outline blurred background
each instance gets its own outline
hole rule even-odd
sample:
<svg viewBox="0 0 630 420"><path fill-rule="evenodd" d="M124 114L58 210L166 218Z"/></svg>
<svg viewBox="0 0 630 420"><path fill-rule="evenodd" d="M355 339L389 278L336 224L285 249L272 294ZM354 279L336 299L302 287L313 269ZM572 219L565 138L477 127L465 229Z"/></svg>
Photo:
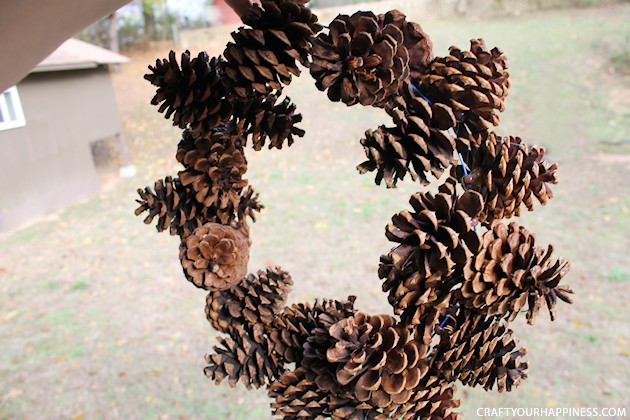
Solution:
<svg viewBox="0 0 630 420"><path fill-rule="evenodd" d="M204 318L205 293L185 281L178 259L178 239L157 231L134 216L136 189L179 171L174 155L181 133L149 103L155 91L142 77L156 58L166 57L170 50L220 54L237 24L220 0L137 0L85 30L43 62L20 83L0 96L0 265L0 418L167 418L270 419L269 401L264 392L215 385L203 376L204 355L212 349L217 335ZM558 162L560 181L549 204L518 219L544 244L553 242L556 254L574 262L566 281L576 292L574 305L559 305L555 323L542 314L535 326L527 326L522 317L511 325L528 350L529 377L519 388L505 394L458 386L464 417L474 418L479 407L628 407L630 383L630 330L628 306L630 275L630 1L569 0L431 0L358 2L338 0L311 1L322 22L360 9L381 12L397 8L422 25L433 41L435 56L446 55L451 44L468 50L470 38L484 38L489 47L499 46L508 56L511 88L498 134L521 136L527 143L547 146L550 160ZM286 89L305 117L300 126L308 133L289 149L248 151L249 179L266 207L252 228L253 243L250 272L274 262L293 274L295 285L289 303L358 295L357 308L370 313L391 313L376 273L380 255L391 249L383 230L393 214L408 207L409 196L421 188L408 179L391 191L373 184L373 175L360 176L354 167L365 158L359 141L365 130L389 121L384 111L331 103L316 88L307 71Z"/></svg>

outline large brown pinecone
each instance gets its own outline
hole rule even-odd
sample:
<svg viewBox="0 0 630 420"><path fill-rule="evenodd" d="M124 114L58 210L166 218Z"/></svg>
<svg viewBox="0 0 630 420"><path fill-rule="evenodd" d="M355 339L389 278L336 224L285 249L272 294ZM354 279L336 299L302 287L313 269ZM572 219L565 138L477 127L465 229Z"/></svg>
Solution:
<svg viewBox="0 0 630 420"><path fill-rule="evenodd" d="M251 98L234 101L234 115L238 116L237 121L238 130L246 135L251 135L254 150L261 150L269 141L269 149L274 148L281 149L286 142L289 147L294 143L294 136L303 138L305 131L294 125L302 121L302 115L296 112L296 106L288 96L280 101L280 93L276 93L264 96L258 94Z"/></svg>
<svg viewBox="0 0 630 420"><path fill-rule="evenodd" d="M221 332L228 332L234 325L243 325L246 330L250 331L251 335L257 342L261 342L261 337L269 328L275 328L276 318L283 308L293 282L289 273L278 267L269 267L265 271L259 270L257 275L249 274L240 282L228 290L214 291L207 296L206 317L215 329Z"/></svg>
<svg viewBox="0 0 630 420"><path fill-rule="evenodd" d="M196 132L204 132L218 126L230 116L231 108L229 102L225 100L225 93L221 81L222 75L220 58L214 57L210 59L206 52L200 52L198 56L191 59L190 52L185 50L181 57L181 66L177 61L175 52L171 51L168 58L156 61L155 67L149 65L150 73L145 75L145 79L157 87L157 92L150 103L154 105L160 105L159 112L165 112L165 118L173 118L173 124L181 128L189 127Z"/></svg>
<svg viewBox="0 0 630 420"><path fill-rule="evenodd" d="M192 231L191 235L182 240L180 247L180 259L186 276L195 286L208 290L225 290L241 282L247 271L247 264L249 260L249 250L251 241L245 228L237 229L233 227L215 223L208 223Z"/></svg>
<svg viewBox="0 0 630 420"><path fill-rule="evenodd" d="M204 368L204 374L218 384L227 379L229 386L234 387L239 380L249 389L268 385L273 381L277 379L284 369L271 355L267 340L259 344L241 325L236 325L232 329L229 337L223 337L219 339L220 346L213 346L214 353L206 355L206 361L209 365Z"/></svg>
<svg viewBox="0 0 630 420"><path fill-rule="evenodd" d="M394 318L387 315L369 316L359 312L352 317L341 320L329 328L329 333L335 343L326 352L327 360L336 366L336 379L339 384L353 390L357 400L368 403L377 409L408 402L417 386L429 370L429 362L426 358L428 345L411 337L406 326L397 324Z"/></svg>
<svg viewBox="0 0 630 420"><path fill-rule="evenodd" d="M269 389L269 396L274 400L271 405L273 414L282 420L301 419L315 419L322 420L329 418L336 420L346 419L379 420L387 420L387 415L377 412L371 405L358 401L346 393L338 394L332 393L321 389L316 383L317 375L309 369L303 367L299 367L293 371L282 374L279 379L272 383Z"/></svg>
<svg viewBox="0 0 630 420"><path fill-rule="evenodd" d="M555 319L555 307L558 299L572 304L569 294L574 292L567 286L558 284L570 269L570 263L563 259L552 259L553 246L549 245L546 249L535 244L535 236L526 229L513 222L507 226L496 220L483 236L482 245L477 255L469 261L464 270L464 280L461 290L461 302L468 307L481 313L499 317L508 316L511 321L524 306L528 304L527 317L528 323L534 324L539 310L546 305L549 311L551 319Z"/></svg>
<svg viewBox="0 0 630 420"><path fill-rule="evenodd" d="M434 375L427 374L422 380L420 384L414 392L409 401L404 404L393 407L388 413L388 418L407 420L433 420L437 419L452 420L457 420L461 418L461 414L452 411L456 408L460 406L460 400L454 399L456 387L450 383L441 379Z"/></svg>
<svg viewBox="0 0 630 420"><path fill-rule="evenodd" d="M269 333L270 340L273 344L274 352L286 363L302 363L307 340L314 335L314 329L321 329L326 330L333 324L342 319L352 316L355 312L354 306L355 296L349 296L345 301L329 300L318 300L313 304L294 304L285 308L276 319L276 328Z"/></svg>
<svg viewBox="0 0 630 420"><path fill-rule="evenodd" d="M480 385L489 390L496 384L499 392L508 391L519 385L521 380L526 379L528 363L522 359L526 353L526 349L521 347L517 339L512 336L513 332L507 328L507 322L468 310L461 310L457 314L453 311L440 333L440 342L433 355L433 363L431 369L449 382L459 380L465 385L475 386Z"/></svg>
<svg viewBox="0 0 630 420"><path fill-rule="evenodd" d="M200 212L202 212L201 206L197 203L194 197L194 192L182 186L180 180L169 176L163 180L159 180L155 182L153 191L150 187L136 190L141 198L135 201L140 205L135 211L136 217L148 210L148 214L144 220L144 224L151 224L156 216L157 217L156 228L158 232L169 230L171 235L187 236L195 229L203 224Z"/></svg>
<svg viewBox="0 0 630 420"><path fill-rule="evenodd" d="M488 49L482 39L472 39L470 51L463 51L456 47L451 47L448 56L435 58L425 73L421 76L418 87L427 98L434 103L442 103L451 108L458 122L463 125L468 133L473 134L482 133L499 124L499 118L495 111L503 111L505 106L504 102L510 86L507 69L507 59L498 48Z"/></svg>
<svg viewBox="0 0 630 420"><path fill-rule="evenodd" d="M453 286L461 283L462 268L480 247L480 237L473 229L474 219L483 206L483 201L478 193L469 190L458 198L454 191L454 186L451 182L443 185L438 194L424 193L415 193L410 200L413 212L403 211L394 216L391 223L385 228L387 238L400 244L391 250L388 255L382 256L379 271L379 278L384 279L383 291L388 292L388 299L396 314L401 314L401 319L410 326L419 323L425 310L448 305Z"/></svg>
<svg viewBox="0 0 630 420"><path fill-rule="evenodd" d="M273 382L268 389L269 397L274 400L271 404L272 414L280 419L289 420L302 418L315 419L324 419L329 410L329 401L330 395L321 391L314 382L313 373L299 366L295 371L289 371L282 374L279 379Z"/></svg>
<svg viewBox="0 0 630 420"><path fill-rule="evenodd" d="M220 157L227 151L231 152L235 150L242 151L245 145L245 135L237 130L232 122L228 122L206 132L200 133L189 130L184 130L182 138L178 144L175 159L187 169L193 168L201 166L205 168L219 161Z"/></svg>
<svg viewBox="0 0 630 420"><path fill-rule="evenodd" d="M384 178L388 188L395 187L398 180L402 180L408 171L413 180L419 180L424 186L429 183L429 174L438 179L453 161L453 154L456 149L456 137L445 130L453 126L455 122L452 112L441 104L430 105L426 99L414 93L410 85L406 83L399 96L393 99L385 108L395 123L395 127L380 126L376 131L368 130L361 141L368 160L356 166L361 174L377 170L375 182L379 185Z"/></svg>
<svg viewBox="0 0 630 420"><path fill-rule="evenodd" d="M484 197L485 209L479 217L480 221L489 223L496 219L509 218L515 216L520 216L523 204L531 212L534 208L534 198L544 205L554 196L548 184L557 184L556 172L557 165L544 160L545 148L537 146L530 147L518 137L509 136L501 137L497 136L490 132L486 139L477 150L472 151L466 161L467 165L473 170L465 177L461 166L453 167L450 174L458 179L470 189L477 191Z"/></svg>
<svg viewBox="0 0 630 420"><path fill-rule="evenodd" d="M183 186L179 178L166 177L165 179L156 181L153 190L149 187L137 190L140 198L136 200L139 206L135 211L136 216L140 215L146 211L148 214L143 221L150 225L157 216L156 229L160 232L167 230L173 235L178 235L182 237L187 237L197 228L208 222L214 222L228 224L235 222L240 226L244 225L246 216L256 221L256 212L260 212L264 206L258 202L258 194L248 185L235 199L236 203L229 201L218 206L206 207L195 198L196 194L190 187Z"/></svg>
<svg viewBox="0 0 630 420"><path fill-rule="evenodd" d="M422 29L421 25L415 22L408 22L405 15L397 10L391 10L383 15L379 15L379 19L380 25L384 27L389 24L393 24L401 30L403 34L403 44L408 51L409 59L410 76L413 80L418 77L426 71L426 69L433 59L432 43L428 35Z"/></svg>
<svg viewBox="0 0 630 420"><path fill-rule="evenodd" d="M227 62L224 66L225 77L223 81L226 88L241 97L249 97L256 92L265 95L275 90L282 90L282 85L290 84L292 75L299 76L298 63L308 67L308 59L311 48L311 39L323 27L317 22L317 18L301 0L262 0L260 5L255 4L242 21L252 28L241 28L232 34L235 43L228 43L224 53Z"/></svg>
<svg viewBox="0 0 630 420"><path fill-rule="evenodd" d="M182 185L192 188L195 192L195 196L198 202L209 208L213 206L219 208L228 206L237 207L240 193L247 183L243 176L247 170L247 163L242 149L244 133L240 132L234 124L230 123L214 129L207 133L198 135L186 130L183 139L178 146L177 158L186 168L178 173Z"/></svg>
<svg viewBox="0 0 630 420"><path fill-rule="evenodd" d="M370 12L357 12L351 16L339 15L330 24L328 33L319 34L313 44L313 62L311 66L311 74L316 80L316 86L323 91L327 91L328 98L332 101L342 101L349 106L359 103L363 105L384 106L392 96L396 96L402 84L409 76L409 55L404 43L404 33L398 26L400 22L387 22Z"/></svg>
<svg viewBox="0 0 630 420"><path fill-rule="evenodd" d="M247 184L247 180L242 178L247 170L247 162L242 151L232 146L227 147L220 143L213 145L212 153L208 156L198 159L193 166L179 172L179 178L184 186L190 186L196 193L196 200L208 207L217 204L227 199L237 202L238 194Z"/></svg>

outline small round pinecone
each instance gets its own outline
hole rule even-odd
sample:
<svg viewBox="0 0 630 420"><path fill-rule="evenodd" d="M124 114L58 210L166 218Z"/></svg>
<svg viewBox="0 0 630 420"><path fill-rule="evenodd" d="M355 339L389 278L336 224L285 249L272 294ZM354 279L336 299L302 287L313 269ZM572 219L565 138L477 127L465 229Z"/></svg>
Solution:
<svg viewBox="0 0 630 420"><path fill-rule="evenodd" d="M326 351L326 355L329 362L337 365L336 372L336 380L340 384L354 390L354 394L359 401L368 403L375 408L384 408L408 402L413 392L429 369L429 363L425 356L429 346L409 337L409 331L405 326L397 325L393 317L385 315L373 316L358 313L354 316L340 321L330 327L329 334L334 340L334 345Z"/></svg>
<svg viewBox="0 0 630 420"><path fill-rule="evenodd" d="M208 290L226 290L242 281L247 272L247 264L249 260L249 249L251 242L245 230L231 227L216 223L208 223L196 229L190 236L182 240L180 247L180 259L187 279L196 286Z"/></svg>
<svg viewBox="0 0 630 420"><path fill-rule="evenodd" d="M518 386L522 380L527 378L528 362L523 360L527 350L520 346L518 340L512 336L512 330L508 329L505 320L501 320L468 310L461 310L458 314L453 313L440 333L440 342L433 355L432 370L449 382L459 380L465 385L475 386L480 385L489 390L496 384L499 392L506 390L511 391L512 387Z"/></svg>
<svg viewBox="0 0 630 420"><path fill-rule="evenodd" d="M336 102L342 101L349 106L359 103L365 105L384 106L392 96L397 95L401 85L409 76L409 58L407 49L404 45L404 32L394 23L386 23L371 12L357 12L351 16L339 15L330 24L328 33L322 33L315 38L313 46L313 62L311 66L311 74L316 80L317 89L326 91L329 99Z"/></svg>
<svg viewBox="0 0 630 420"><path fill-rule="evenodd" d="M396 314L401 314L401 319L409 325L418 324L426 308L437 308L448 304L452 288L461 282L461 269L478 249L480 244L480 237L473 229L474 219L483 206L483 201L478 193L469 190L458 198L454 191L453 182L442 185L437 196L430 193L416 193L409 199L414 212L403 211L394 216L391 223L386 228L387 239L400 244L382 257L379 269L379 278L384 279L383 291L388 292L388 299Z"/></svg>
<svg viewBox="0 0 630 420"><path fill-rule="evenodd" d="M470 260L465 268L460 300L464 305L481 313L499 317L508 316L511 321L524 306L528 305L527 317L528 323L533 324L541 307L547 305L552 321L555 319L555 307L558 299L572 304L569 294L574 292L567 286L558 284L570 269L570 263L562 259L552 259L553 246L549 245L546 249L535 244L535 236L526 229L513 222L507 226L496 220L483 236L481 248L475 257Z"/></svg>
<svg viewBox="0 0 630 420"><path fill-rule="evenodd" d="M499 118L494 110L503 111L505 106L504 101L510 85L508 79L507 60L501 51L495 47L490 51L482 39L472 39L470 51L463 51L455 47L451 47L448 56L435 58L427 70L420 78L419 88L426 97L434 103L442 103L451 108L457 120L461 124L472 134L482 133L499 124Z"/></svg>
<svg viewBox="0 0 630 420"><path fill-rule="evenodd" d="M513 216L520 216L523 203L530 212L534 209L534 198L544 206L549 199L553 198L553 194L549 184L557 184L557 165L544 160L545 148L537 146L530 147L518 137L507 136L502 138L493 133L489 133L486 139L477 150L473 150L466 162L472 171L465 177L462 167L458 166L451 169L451 175L462 181L467 187L480 193L484 199L485 205L484 211L479 216L480 222L489 223L496 219L509 218Z"/></svg>
<svg viewBox="0 0 630 420"><path fill-rule="evenodd" d="M428 35L422 29L421 25L415 22L408 22L405 15L397 10L391 10L383 15L379 15L379 21L382 27L392 23L402 31L404 40L403 45L407 48L409 57L410 78L415 79L425 72L427 67L433 59L432 43Z"/></svg>
<svg viewBox="0 0 630 420"><path fill-rule="evenodd" d="M293 282L289 273L278 267L269 267L265 271L259 270L257 275L249 274L239 283L228 290L214 291L207 296L206 317L215 329L221 332L228 332L234 325L243 325L251 332L251 336L260 343L260 336L270 327L275 327L276 317L282 310Z"/></svg>
<svg viewBox="0 0 630 420"><path fill-rule="evenodd" d="M156 94L150 102L154 105L160 105L159 112L165 112L165 118L173 118L173 125L183 128L190 126L193 131L204 132L218 126L230 116L231 108L229 103L225 99L225 92L221 83L222 73L220 69L221 59L216 57L210 59L206 52L200 52L198 56L191 59L190 52L186 50L181 57L181 68L178 63L174 51L171 51L167 59L157 60L155 67L149 66L151 73L144 75L145 79L158 87Z"/></svg>
<svg viewBox="0 0 630 420"><path fill-rule="evenodd" d="M225 76L223 82L226 88L241 97L248 97L256 93L266 95L275 90L282 90L282 85L288 85L291 81L292 75L299 76L298 63L308 67L308 59L311 48L311 38L323 28L317 21L317 17L299 0L261 0L260 5L255 4L242 20L252 28L241 28L232 34L235 43L229 43L224 52L227 62L224 66Z"/></svg>
<svg viewBox="0 0 630 420"><path fill-rule="evenodd" d="M377 170L375 181L379 186L383 178L388 188L395 187L398 180L402 180L408 171L414 181L418 179L424 185L429 183L428 176L440 177L444 171L453 162L453 154L456 148L456 138L445 130L454 125L454 116L438 104L430 105L426 99L414 93L408 82L401 91L401 95L393 99L385 108L397 126L392 128L383 126L374 131L368 130L361 142L368 159L356 167L361 174Z"/></svg>

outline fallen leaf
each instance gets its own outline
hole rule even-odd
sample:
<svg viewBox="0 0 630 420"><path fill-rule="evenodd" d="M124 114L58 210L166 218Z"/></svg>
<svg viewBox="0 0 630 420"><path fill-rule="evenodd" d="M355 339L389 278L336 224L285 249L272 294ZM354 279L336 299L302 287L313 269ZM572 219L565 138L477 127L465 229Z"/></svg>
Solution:
<svg viewBox="0 0 630 420"><path fill-rule="evenodd" d="M324 221L319 221L314 224L315 229L324 229L328 227L328 224Z"/></svg>
<svg viewBox="0 0 630 420"><path fill-rule="evenodd" d="M11 311L4 316L4 320L9 320L15 317L19 314L19 311L15 310L13 311Z"/></svg>
<svg viewBox="0 0 630 420"><path fill-rule="evenodd" d="M66 354L64 354L56 358L54 362L56 363L60 363L68 359L68 355Z"/></svg>
<svg viewBox="0 0 630 420"><path fill-rule="evenodd" d="M23 393L23 391L19 389L14 389L16 388L12 389L7 393L3 396L2 400L4 401L21 396Z"/></svg>

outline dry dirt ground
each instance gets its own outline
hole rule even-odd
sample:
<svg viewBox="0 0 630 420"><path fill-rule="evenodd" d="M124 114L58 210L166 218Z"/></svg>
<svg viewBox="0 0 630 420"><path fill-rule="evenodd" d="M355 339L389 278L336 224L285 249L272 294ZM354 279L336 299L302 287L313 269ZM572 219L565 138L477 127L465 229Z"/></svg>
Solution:
<svg viewBox="0 0 630 420"><path fill-rule="evenodd" d="M168 418L269 419L268 400L264 392L214 385L203 376L204 357L217 337L204 318L204 293L185 282L177 259L177 239L158 233L133 215L135 190L178 170L173 157L180 133L148 104L153 89L141 78L148 63L169 53L167 44L127 52L133 60L114 79L132 159L140 172L132 179L115 179L115 163L101 167L104 186L99 194L0 239L0 418ZM630 387L630 326L627 321L630 278L630 160L621 151L630 139L628 95L630 80L614 71L609 57L621 53L630 36L630 6L557 12L485 21L421 21L434 40L436 54L443 54L451 43L465 47L469 38L480 37L503 48L509 58L513 85L498 133L520 135L527 141L548 146L551 159L560 163L560 182L549 205L521 218L520 222L536 233L540 243L554 242L557 255L573 260L573 269L566 280L576 291L575 305L558 307L559 319L552 323L543 316L533 328L520 319L512 326L529 350L530 378L520 387L507 395L459 386L465 416L473 418L478 407L630 407L626 396ZM253 227L252 272L274 262L292 272L296 285L290 302L357 294L359 309L369 312L390 312L376 275L379 255L390 249L382 229L393 213L408 207L407 198L420 188L409 180L393 191L373 185L372 176L360 176L353 167L364 158L358 141L364 131L386 121L383 111L329 104L306 74L286 90L303 112L306 136L289 149L251 152L249 179L267 207ZM210 45L201 46L216 54L229 38L226 32Z"/></svg>

